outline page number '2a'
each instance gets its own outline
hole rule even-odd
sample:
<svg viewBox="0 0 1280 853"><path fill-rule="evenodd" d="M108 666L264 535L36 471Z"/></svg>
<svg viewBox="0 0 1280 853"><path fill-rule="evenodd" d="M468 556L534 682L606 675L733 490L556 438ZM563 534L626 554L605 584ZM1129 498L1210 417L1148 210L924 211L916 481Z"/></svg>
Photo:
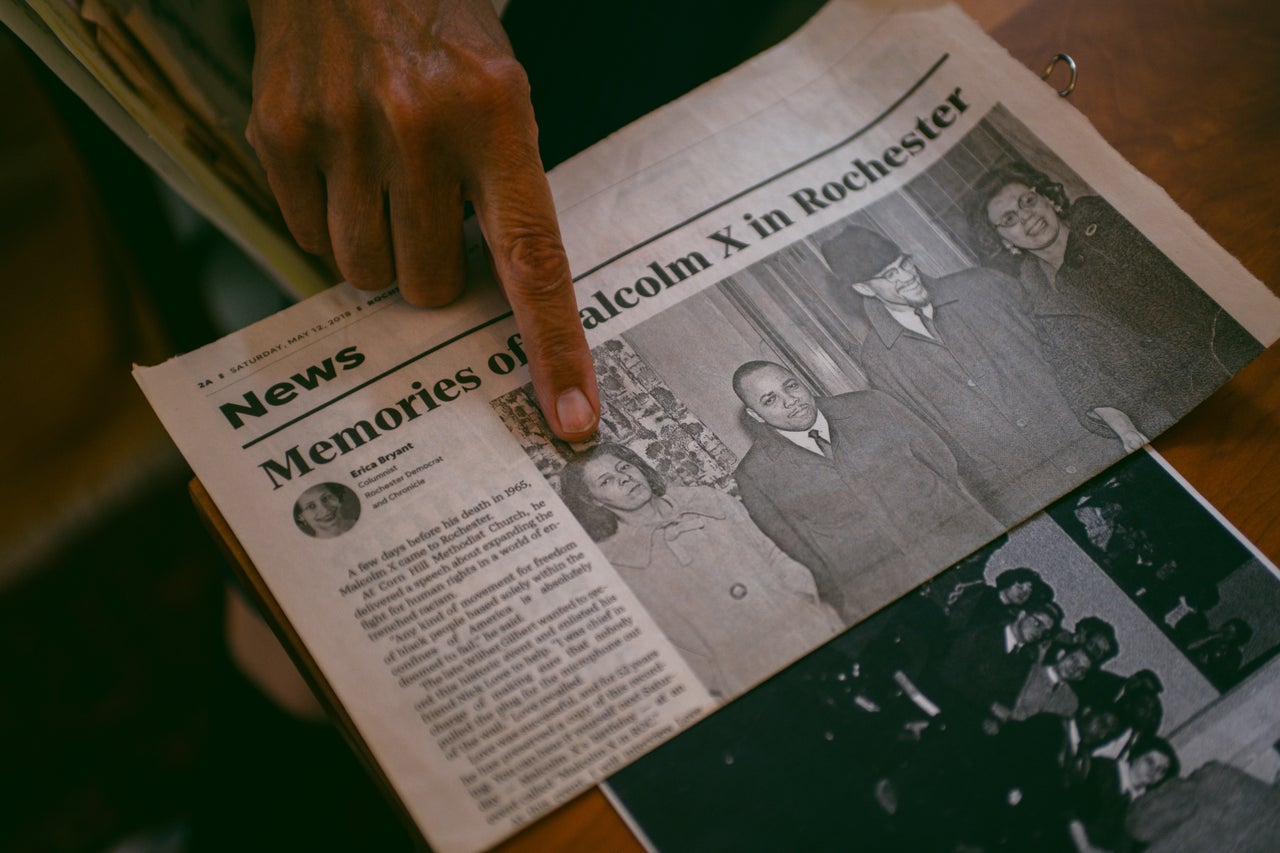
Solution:
<svg viewBox="0 0 1280 853"><path fill-rule="evenodd" d="M197 381L197 388L202 389L211 386L215 380L213 379L204 378ZM218 373L216 379L220 380L225 377L223 373Z"/></svg>

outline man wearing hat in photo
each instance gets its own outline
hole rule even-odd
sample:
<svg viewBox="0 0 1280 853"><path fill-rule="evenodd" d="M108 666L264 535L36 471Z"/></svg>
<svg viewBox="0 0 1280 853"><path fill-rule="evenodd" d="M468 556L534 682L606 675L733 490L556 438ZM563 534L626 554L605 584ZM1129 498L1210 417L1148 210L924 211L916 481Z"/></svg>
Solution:
<svg viewBox="0 0 1280 853"><path fill-rule="evenodd" d="M969 490L1003 523L1013 525L1121 455L1122 448L1091 433L1072 410L1042 354L1033 326L1015 301L1019 283L995 270L971 268L935 279L925 276L893 240L867 228L849 225L820 247L829 268L861 297L870 328L856 355L871 385L900 399L949 443Z"/></svg>

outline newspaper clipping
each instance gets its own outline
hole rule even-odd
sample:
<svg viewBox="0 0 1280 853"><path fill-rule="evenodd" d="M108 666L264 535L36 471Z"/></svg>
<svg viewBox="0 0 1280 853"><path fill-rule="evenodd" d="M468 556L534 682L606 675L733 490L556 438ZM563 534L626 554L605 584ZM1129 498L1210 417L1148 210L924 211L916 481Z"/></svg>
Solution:
<svg viewBox="0 0 1280 853"><path fill-rule="evenodd" d="M532 402L521 339L495 285L477 272L464 301L429 314L407 307L394 289L373 295L342 285L193 353L136 374L143 389L256 566L267 591L410 816L443 853L488 847L1006 531L1164 429L1278 336L1277 300L1099 140L1081 118L948 5L926 9L835 1L789 41L638 123L552 173L584 326L594 349L605 408L599 440L574 448L552 440Z"/></svg>

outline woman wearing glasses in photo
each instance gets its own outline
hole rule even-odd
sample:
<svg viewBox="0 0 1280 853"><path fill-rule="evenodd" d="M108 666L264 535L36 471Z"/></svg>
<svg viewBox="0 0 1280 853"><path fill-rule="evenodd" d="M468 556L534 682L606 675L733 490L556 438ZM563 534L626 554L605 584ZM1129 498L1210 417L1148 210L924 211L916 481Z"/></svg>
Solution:
<svg viewBox="0 0 1280 853"><path fill-rule="evenodd" d="M987 258L1011 261L1022 286L1022 295L1063 391L1098 430L1112 431L1130 451L1172 423L1260 351L1257 342L1102 198L1089 195L1069 200L1062 184L1024 162L1012 162L989 173L976 184L968 210L971 230L980 250Z"/></svg>

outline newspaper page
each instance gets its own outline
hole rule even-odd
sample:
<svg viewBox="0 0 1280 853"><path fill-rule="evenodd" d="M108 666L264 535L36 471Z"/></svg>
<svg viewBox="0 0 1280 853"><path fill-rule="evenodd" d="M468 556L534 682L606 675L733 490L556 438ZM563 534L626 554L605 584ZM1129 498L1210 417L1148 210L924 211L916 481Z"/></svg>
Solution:
<svg viewBox="0 0 1280 853"><path fill-rule="evenodd" d="M1000 850L1273 850L1280 833L1280 594L1280 571L1234 531L1155 454L1134 455L736 702L611 778L609 787L653 850L805 849Z"/></svg>
<svg viewBox="0 0 1280 853"><path fill-rule="evenodd" d="M1096 136L1088 124L950 5L834 2L787 42L614 136L552 173L584 327L593 347L605 405L600 437L572 448L550 438L532 401L520 338L496 287L477 273L464 301L433 313L408 308L393 289L374 295L341 286L195 352L136 376L409 813L436 849L465 852L493 843L986 543L1164 429L1278 336L1277 300Z"/></svg>

